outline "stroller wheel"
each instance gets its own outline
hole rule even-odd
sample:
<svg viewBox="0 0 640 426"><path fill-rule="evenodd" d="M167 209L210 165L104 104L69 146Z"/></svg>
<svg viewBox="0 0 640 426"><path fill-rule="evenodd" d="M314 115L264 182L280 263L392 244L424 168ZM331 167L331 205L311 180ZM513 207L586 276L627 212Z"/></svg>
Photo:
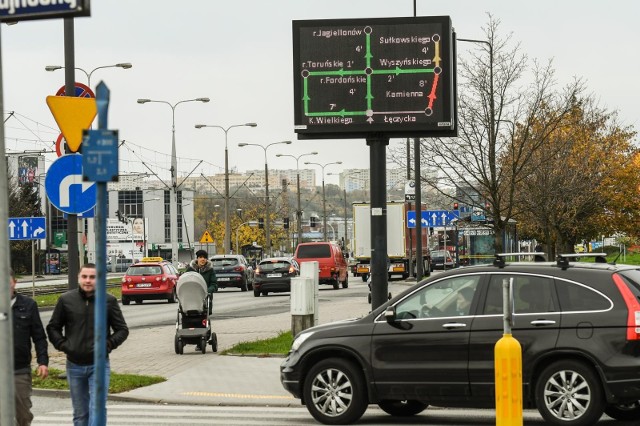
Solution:
<svg viewBox="0 0 640 426"><path fill-rule="evenodd" d="M212 352L217 352L218 348L217 336L216 333L212 332L211 335L210 341L209 341L212 347Z"/></svg>
<svg viewBox="0 0 640 426"><path fill-rule="evenodd" d="M206 337L203 337L201 338L200 347L202 354L204 354L206 353L207 339Z"/></svg>
<svg viewBox="0 0 640 426"><path fill-rule="evenodd" d="M180 355L183 354L184 342L179 338L177 334L176 335L174 341L175 353Z"/></svg>

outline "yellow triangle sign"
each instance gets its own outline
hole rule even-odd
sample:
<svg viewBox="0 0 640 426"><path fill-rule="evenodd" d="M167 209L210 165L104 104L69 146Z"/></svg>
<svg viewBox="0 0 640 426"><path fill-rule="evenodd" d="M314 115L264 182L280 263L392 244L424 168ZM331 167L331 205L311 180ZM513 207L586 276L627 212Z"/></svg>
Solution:
<svg viewBox="0 0 640 426"><path fill-rule="evenodd" d="M97 106L94 98L58 96L47 96L46 102L54 117L67 143L67 145L72 152L77 152L82 142L83 134L83 130L90 127L97 113Z"/></svg>
<svg viewBox="0 0 640 426"><path fill-rule="evenodd" d="M212 243L214 242L212 237L210 233L207 231L205 231L202 236L200 240L200 243Z"/></svg>

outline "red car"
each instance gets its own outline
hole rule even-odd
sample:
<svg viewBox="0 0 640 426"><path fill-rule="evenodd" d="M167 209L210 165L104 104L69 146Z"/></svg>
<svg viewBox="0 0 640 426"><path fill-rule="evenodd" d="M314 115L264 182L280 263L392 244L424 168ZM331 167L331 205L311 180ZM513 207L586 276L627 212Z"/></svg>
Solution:
<svg viewBox="0 0 640 426"><path fill-rule="evenodd" d="M176 285L178 280L179 274L177 270L170 262L166 261L160 257L144 257L142 261L131 266L127 269L126 273L122 279L122 305L129 305L132 300L139 304L145 300L158 300L165 299L170 303L176 303Z"/></svg>

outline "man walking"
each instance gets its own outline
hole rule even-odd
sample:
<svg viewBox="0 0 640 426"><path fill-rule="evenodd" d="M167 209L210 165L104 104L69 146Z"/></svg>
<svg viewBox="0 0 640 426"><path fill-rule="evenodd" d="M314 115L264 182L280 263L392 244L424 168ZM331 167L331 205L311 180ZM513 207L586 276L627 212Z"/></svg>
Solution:
<svg viewBox="0 0 640 426"><path fill-rule="evenodd" d="M48 338L55 348L65 353L67 357L66 369L73 409L73 426L81 426L94 425L97 419L90 418L96 406L106 406L106 397L109 385L110 371L108 354L105 367L105 379L104 400L96 401L96 390L94 384L94 320L96 273L96 264L88 263L81 267L78 278L79 288L64 293L58 300L47 328ZM129 332L116 298L108 293L106 299L107 308L106 341L107 354L122 344L128 336Z"/></svg>
<svg viewBox="0 0 640 426"><path fill-rule="evenodd" d="M38 366L35 373L40 377L45 379L48 375L48 355L47 350L48 346L45 331L39 313L37 303L32 299L15 292L16 281L14 271L10 270L9 283L10 281L11 304L13 327L15 406L16 424L20 426L30 426L34 416L31 412L32 378L31 371L32 349L32 340L35 346Z"/></svg>

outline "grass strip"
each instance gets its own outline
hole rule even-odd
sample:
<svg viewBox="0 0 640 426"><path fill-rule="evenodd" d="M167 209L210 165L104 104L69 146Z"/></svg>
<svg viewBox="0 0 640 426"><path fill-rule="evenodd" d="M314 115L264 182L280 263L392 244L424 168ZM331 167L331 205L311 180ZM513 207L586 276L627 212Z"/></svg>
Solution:
<svg viewBox="0 0 640 426"><path fill-rule="evenodd" d="M158 376L144 376L129 374L112 373L110 378L109 393L114 394L120 393L166 381L166 378ZM42 379L33 372L33 388L60 390L67 390L69 389L67 380L59 376L65 372L54 368L49 368L49 378Z"/></svg>
<svg viewBox="0 0 640 426"><path fill-rule="evenodd" d="M293 341L293 337L291 331L281 331L276 337L267 339L252 341L254 342L241 342L230 348L221 352L221 355L237 355L260 356L266 357L274 355L286 355L289 351Z"/></svg>

